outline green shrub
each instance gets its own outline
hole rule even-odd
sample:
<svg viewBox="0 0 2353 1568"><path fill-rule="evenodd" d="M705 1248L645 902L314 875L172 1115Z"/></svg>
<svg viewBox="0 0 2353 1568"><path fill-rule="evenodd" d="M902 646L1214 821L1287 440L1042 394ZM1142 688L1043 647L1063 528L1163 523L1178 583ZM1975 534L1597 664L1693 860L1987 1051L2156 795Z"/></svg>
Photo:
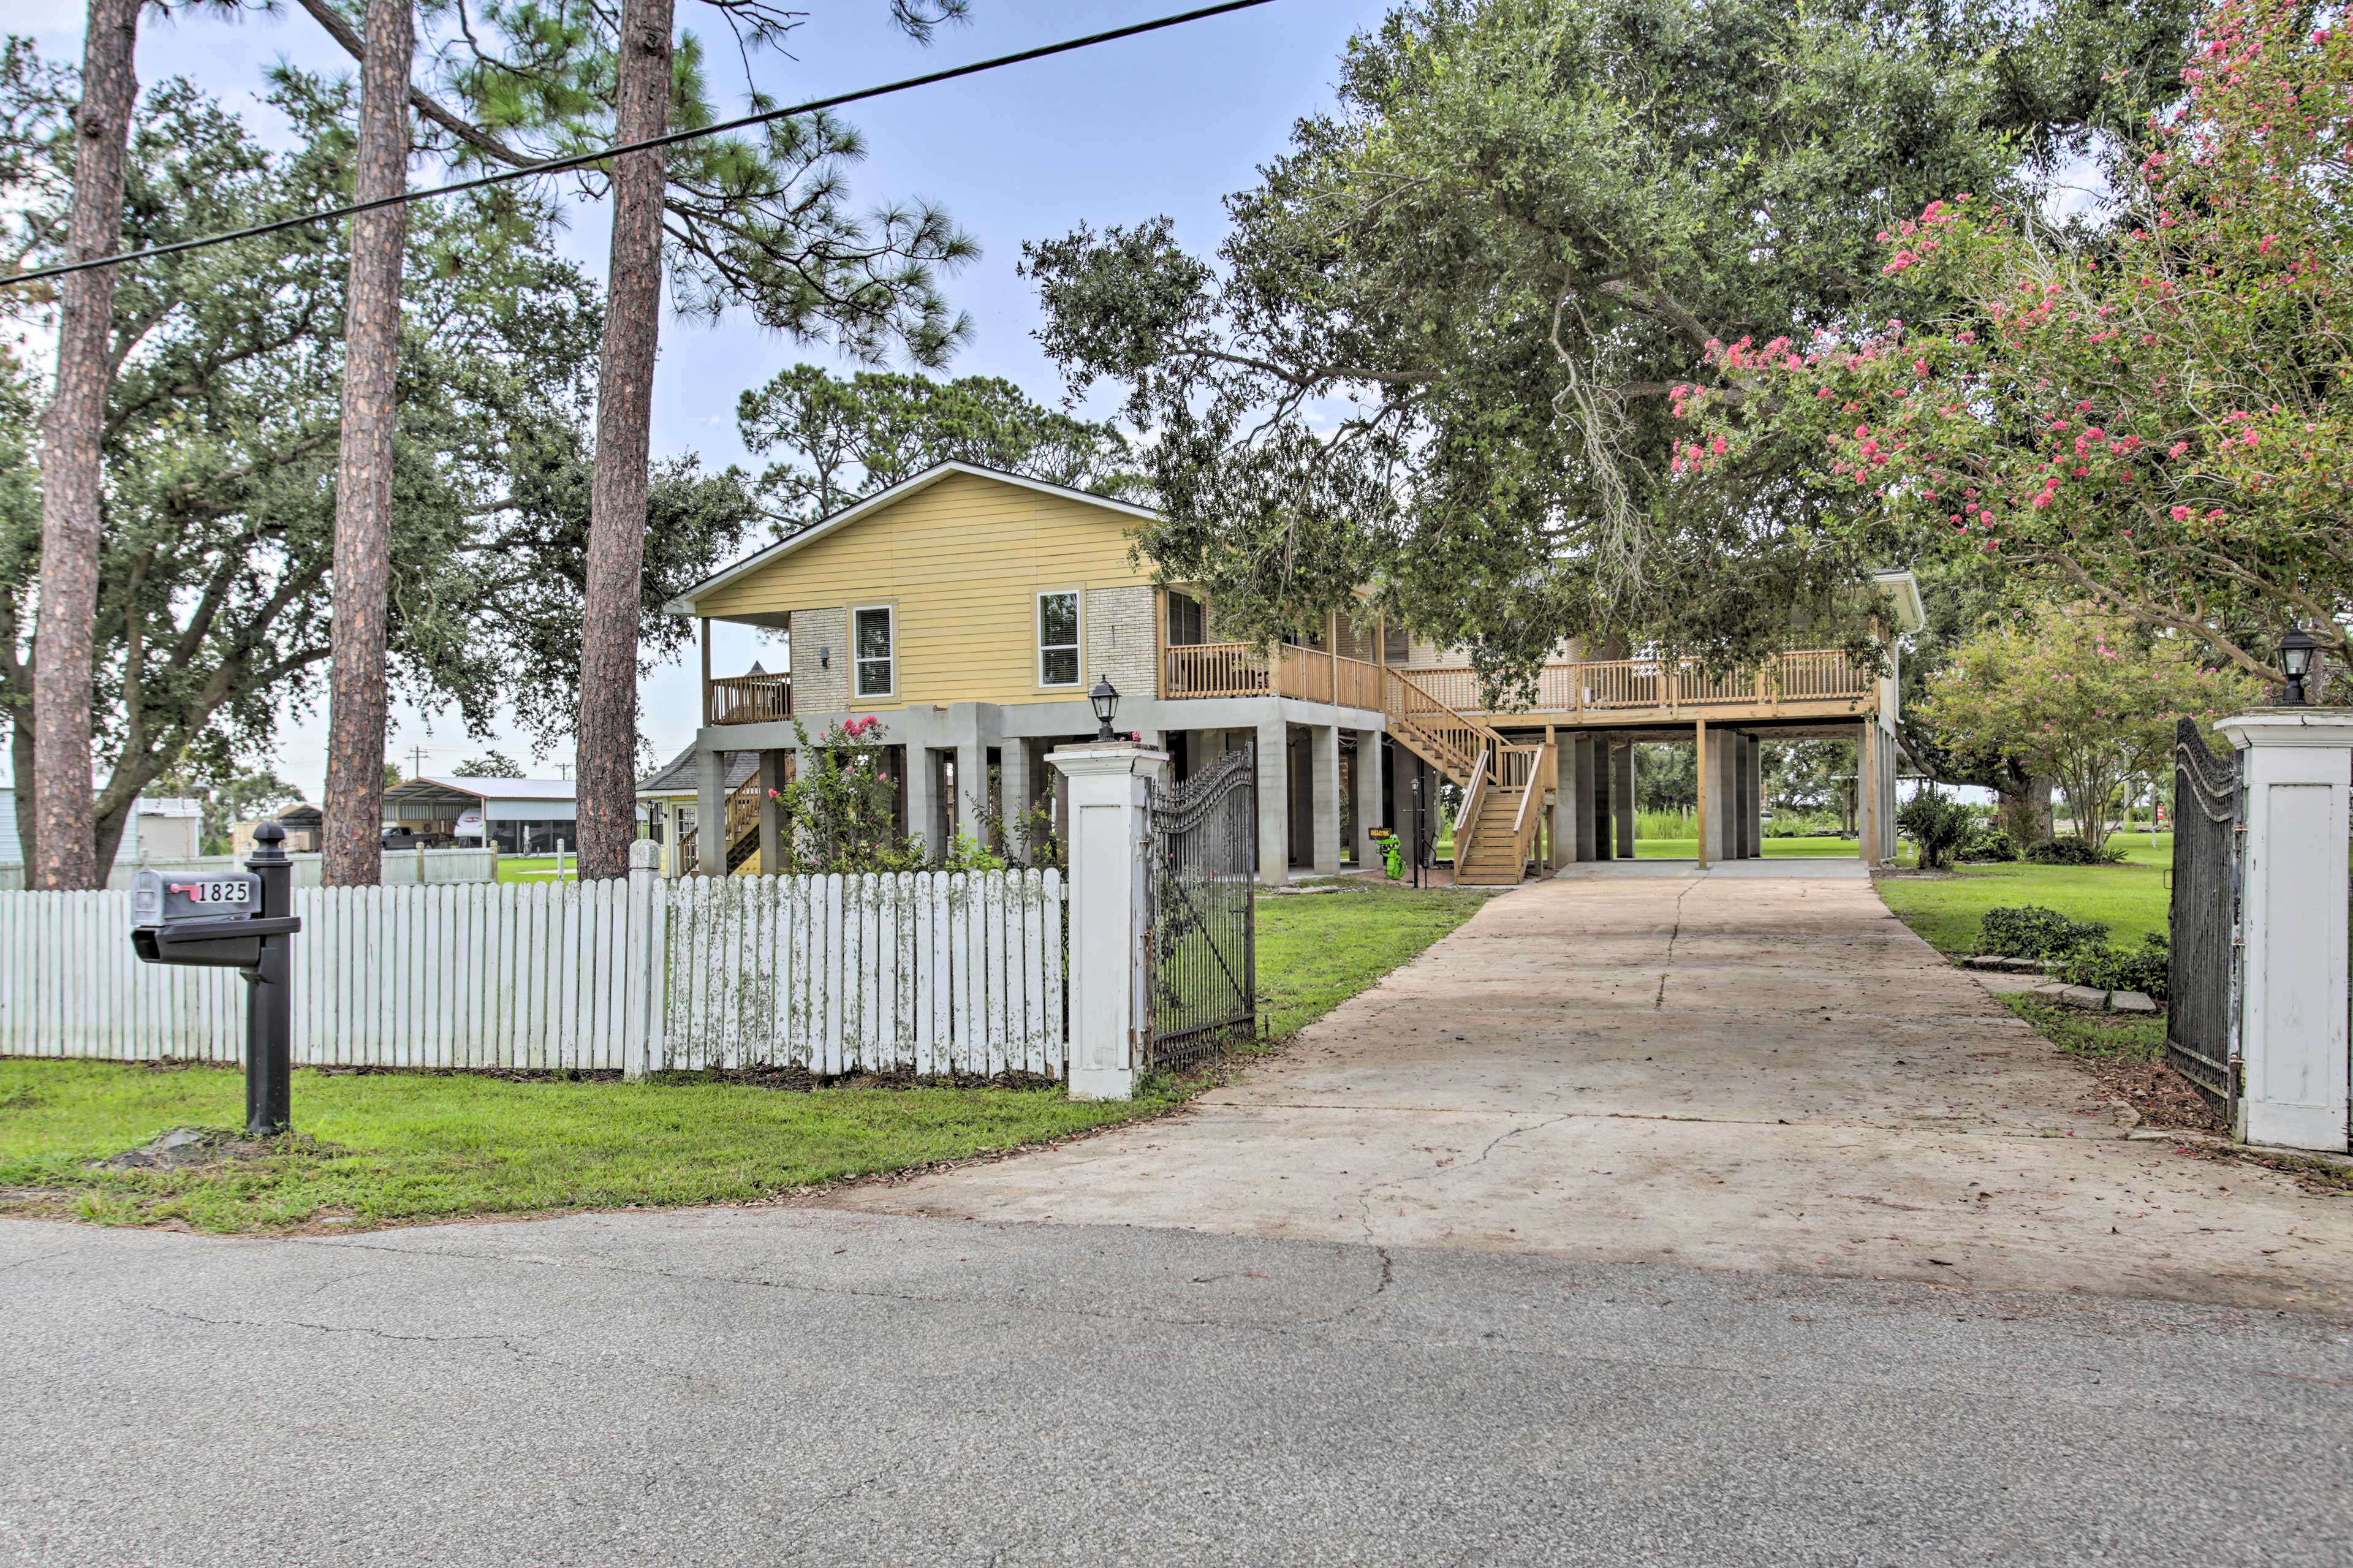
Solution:
<svg viewBox="0 0 2353 1568"><path fill-rule="evenodd" d="M1982 954L2034 959L2063 958L2084 948L2101 943L2110 929L2105 922L2074 921L2053 910L2040 906L2017 906L1990 909L1981 917L1978 950Z"/></svg>
<svg viewBox="0 0 2353 1568"><path fill-rule="evenodd" d="M2164 933L2148 933L2138 947L2125 949L2102 943L2082 947L2065 958L2056 974L2063 983L2106 991L2138 991L2159 1002L2166 1000L2169 954L2169 942Z"/></svg>
<svg viewBox="0 0 2353 1568"><path fill-rule="evenodd" d="M1964 840L1955 854L1955 859L1961 862L2014 862L2020 858L2019 850L2008 834L2000 828L1987 826L1979 823Z"/></svg>
<svg viewBox="0 0 2353 1568"><path fill-rule="evenodd" d="M1678 840L1697 838L1696 814L1688 811L1641 810L1637 812L1636 830L1639 840Z"/></svg>
<svg viewBox="0 0 2353 1568"><path fill-rule="evenodd" d="M1956 849L1971 835L1974 824L1966 805L1932 786L1924 787L1900 808L1896 816L1899 830L1915 843L1919 851L1918 863L1922 869L1936 869L1949 863Z"/></svg>
<svg viewBox="0 0 2353 1568"><path fill-rule="evenodd" d="M2124 858L2123 847L2110 842L2094 848L2088 840L2078 835L2061 835L2046 842L2029 846L2025 852L2026 860L2040 864L2087 866L2121 863Z"/></svg>
<svg viewBox="0 0 2353 1568"><path fill-rule="evenodd" d="M1842 837L1838 821L1834 815L1826 812L1808 813L1778 813L1763 824L1763 837L1778 838Z"/></svg>

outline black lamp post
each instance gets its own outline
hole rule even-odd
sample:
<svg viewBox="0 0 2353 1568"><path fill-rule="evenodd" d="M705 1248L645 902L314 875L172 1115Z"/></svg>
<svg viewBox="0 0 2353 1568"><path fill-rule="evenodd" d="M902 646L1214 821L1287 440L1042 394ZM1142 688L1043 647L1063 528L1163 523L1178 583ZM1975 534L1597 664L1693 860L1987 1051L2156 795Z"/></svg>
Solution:
<svg viewBox="0 0 2353 1568"><path fill-rule="evenodd" d="M1112 722L1118 705L1119 694L1104 675L1099 673L1098 680L1090 693L1090 700L1099 722L1097 742L1109 742L1114 739Z"/></svg>
<svg viewBox="0 0 2353 1568"><path fill-rule="evenodd" d="M2319 646L2315 639L2299 626L2292 626L2282 640L2278 651L2278 662L2287 682L2282 706L2306 706L2309 702L2305 684Z"/></svg>

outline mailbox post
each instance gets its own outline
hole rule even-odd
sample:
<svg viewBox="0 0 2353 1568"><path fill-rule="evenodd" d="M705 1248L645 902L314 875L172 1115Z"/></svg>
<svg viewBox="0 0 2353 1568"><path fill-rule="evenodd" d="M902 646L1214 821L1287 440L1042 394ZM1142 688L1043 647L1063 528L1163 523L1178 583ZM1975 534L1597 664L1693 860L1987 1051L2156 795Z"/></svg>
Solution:
<svg viewBox="0 0 2353 1568"><path fill-rule="evenodd" d="M142 869L132 886L132 942L141 960L154 963L237 968L248 984L247 1057L247 1132L257 1137L283 1133L290 1127L290 980L289 942L301 923L291 912L291 863L282 848L285 831L275 820L259 824L246 872L167 873Z"/></svg>

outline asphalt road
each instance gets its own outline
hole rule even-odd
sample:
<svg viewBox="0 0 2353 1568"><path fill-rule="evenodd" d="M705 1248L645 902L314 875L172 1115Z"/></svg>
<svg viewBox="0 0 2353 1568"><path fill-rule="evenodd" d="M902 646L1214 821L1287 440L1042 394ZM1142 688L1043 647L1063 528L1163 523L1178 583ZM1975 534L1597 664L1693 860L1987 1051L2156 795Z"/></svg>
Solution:
<svg viewBox="0 0 2353 1568"><path fill-rule="evenodd" d="M1034 1226L783 1209L626 1215L250 1242L0 1221L0 1561L44 1564L434 1563L2042 1563L2340 1564L2353 1559L2353 1323L2345 1319L2084 1295L2028 1294L1095 1226Z"/></svg>

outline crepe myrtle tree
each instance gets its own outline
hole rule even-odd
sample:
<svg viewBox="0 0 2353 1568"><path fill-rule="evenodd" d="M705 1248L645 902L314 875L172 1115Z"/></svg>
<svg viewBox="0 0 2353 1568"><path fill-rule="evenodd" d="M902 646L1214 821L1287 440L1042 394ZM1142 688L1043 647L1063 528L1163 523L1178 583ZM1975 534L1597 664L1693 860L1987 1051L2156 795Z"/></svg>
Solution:
<svg viewBox="0 0 2353 1568"><path fill-rule="evenodd" d="M2172 104L2113 163L2114 221L2086 231L2055 230L2020 203L1959 185L1875 235L1878 271L1896 287L1890 310L1808 334L1740 338L1711 348L1708 374L1678 390L1680 476L1699 492L1761 460L1801 464L1813 489L1843 500L1820 514L1825 536L1850 541L1897 527L1947 559L2000 560L2012 575L2195 643L2256 682L2280 682L2272 657L2285 626L2301 623L2340 666L2353 654L2353 226L2346 201L2353 127L2353 34L2286 0L2230 0L2207 15Z"/></svg>
<svg viewBox="0 0 2353 1568"><path fill-rule="evenodd" d="M2179 720L2188 717L2206 725L2248 703L2262 683L2232 667L2218 667L2205 643L2170 631L2152 633L2127 619L2087 605L2053 605L2013 611L1969 637L1929 683L1920 716L1955 751L2015 755L2034 773L2055 779L2072 806L2077 832L2095 850L2106 840L2108 806L2125 782L2168 769Z"/></svg>
<svg viewBox="0 0 2353 1568"><path fill-rule="evenodd" d="M1672 388L1699 378L1712 342L1800 334L1873 310L1894 281L1881 273L1873 231L1953 187L2026 192L2060 154L2141 102L2142 71L2109 78L2089 62L2173 66L2188 30L2186 6L1859 0L1418 0L1347 47L1335 110L1304 118L1257 186L1229 198L1230 232L1213 260L1188 253L1166 217L1027 245L1047 320L1039 337L1077 391L1104 381L1123 388L1163 517L1140 530L1141 545L1167 576L1204 584L1240 635L1266 639L1315 626L1358 584L1376 584L1379 611L1439 641L1463 644L1490 683L1532 672L1564 636L1620 637L1735 663L1782 647L1796 630L1862 647L1864 568L1889 563L1877 541L1821 527L1824 494L1799 479L1804 457L1775 449L1675 480Z"/></svg>

